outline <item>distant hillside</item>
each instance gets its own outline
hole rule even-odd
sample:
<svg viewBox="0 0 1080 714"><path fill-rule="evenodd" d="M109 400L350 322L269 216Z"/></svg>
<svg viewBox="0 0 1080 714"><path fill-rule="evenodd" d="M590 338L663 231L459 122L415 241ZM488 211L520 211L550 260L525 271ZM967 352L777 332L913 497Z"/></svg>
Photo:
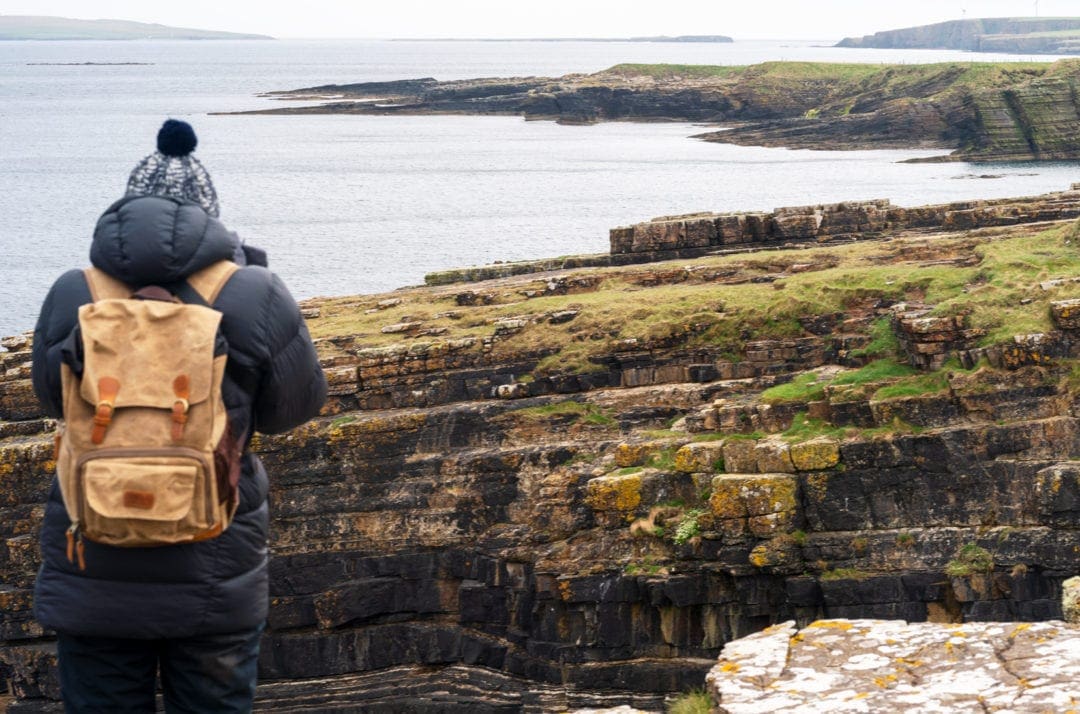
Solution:
<svg viewBox="0 0 1080 714"><path fill-rule="evenodd" d="M836 47L898 48L902 49L925 48L957 49L970 51L1051 54L1080 54L1080 17L1061 17L1057 18L1029 17L1025 18L989 18L952 21L916 27L879 32L859 38L849 37L838 43Z"/></svg>
<svg viewBox="0 0 1080 714"><path fill-rule="evenodd" d="M215 39L274 39L270 36L172 27L163 25L110 19L86 20L43 16L0 15L0 40L98 40L177 39L192 40Z"/></svg>

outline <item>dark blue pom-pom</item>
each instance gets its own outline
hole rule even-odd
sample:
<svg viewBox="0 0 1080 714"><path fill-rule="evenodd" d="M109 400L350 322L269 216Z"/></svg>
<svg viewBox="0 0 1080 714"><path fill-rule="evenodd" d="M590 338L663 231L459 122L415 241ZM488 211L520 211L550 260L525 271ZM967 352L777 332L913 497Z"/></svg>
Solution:
<svg viewBox="0 0 1080 714"><path fill-rule="evenodd" d="M168 156L182 157L192 152L197 147L197 138L191 125L183 121L172 119L167 119L157 134L157 148L159 152Z"/></svg>

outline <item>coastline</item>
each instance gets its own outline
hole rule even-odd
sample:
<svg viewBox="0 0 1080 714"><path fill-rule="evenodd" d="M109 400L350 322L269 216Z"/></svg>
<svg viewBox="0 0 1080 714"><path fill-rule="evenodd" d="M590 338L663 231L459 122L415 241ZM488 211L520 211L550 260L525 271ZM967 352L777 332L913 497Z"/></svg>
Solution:
<svg viewBox="0 0 1080 714"><path fill-rule="evenodd" d="M322 102L312 106L275 108L222 114L511 115L570 124L586 124L607 121L688 121L724 125L723 131L698 134L696 138L723 143L803 149L940 149L951 153L945 159L977 162L1080 160L1080 129L1075 119L1080 101L1070 87L1080 80L1080 60L1060 60L1051 64L992 63L876 66L795 62L772 62L748 66L618 65L594 74L571 74L556 78L520 77L441 81L430 78L371 83L328 85L264 93L259 96L284 101Z"/></svg>

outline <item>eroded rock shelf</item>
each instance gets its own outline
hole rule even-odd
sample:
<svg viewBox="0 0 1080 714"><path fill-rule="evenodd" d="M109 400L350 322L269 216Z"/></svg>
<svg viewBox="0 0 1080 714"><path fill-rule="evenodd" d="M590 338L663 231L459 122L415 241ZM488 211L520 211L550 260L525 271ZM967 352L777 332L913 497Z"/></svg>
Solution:
<svg viewBox="0 0 1080 714"><path fill-rule="evenodd" d="M254 442L272 476L271 615L260 662L260 711L414 710L543 711L625 705L656 711L677 693L700 687L725 644L790 619L803 627L824 618L878 618L947 624L1059 620L1061 585L1080 565L1080 432L1077 397L1080 386L1080 252L1073 218L1077 193L1066 192L1036 222L969 223L919 230L887 222L850 229L863 240L820 240L758 253L754 243L733 243L729 254L619 266L584 267L304 303L304 309L331 384L331 399L321 418L287 436L261 437ZM30 617L38 522L52 472L51 421L42 417L29 385L29 338L5 338L0 365L0 667L15 712L56 710L58 694L52 640Z"/></svg>

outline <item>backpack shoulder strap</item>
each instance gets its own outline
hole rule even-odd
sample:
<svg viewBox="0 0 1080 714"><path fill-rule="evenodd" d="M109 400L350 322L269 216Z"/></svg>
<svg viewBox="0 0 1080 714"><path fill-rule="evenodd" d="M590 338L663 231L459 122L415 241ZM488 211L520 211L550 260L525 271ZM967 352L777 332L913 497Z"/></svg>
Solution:
<svg viewBox="0 0 1080 714"><path fill-rule="evenodd" d="M222 288L240 267L231 261L224 260L213 264L189 276L186 281L191 288L195 290L208 306L213 306Z"/></svg>
<svg viewBox="0 0 1080 714"><path fill-rule="evenodd" d="M83 271L93 302L108 299L121 299L131 297L132 289L124 283L111 276L99 269L91 267Z"/></svg>

